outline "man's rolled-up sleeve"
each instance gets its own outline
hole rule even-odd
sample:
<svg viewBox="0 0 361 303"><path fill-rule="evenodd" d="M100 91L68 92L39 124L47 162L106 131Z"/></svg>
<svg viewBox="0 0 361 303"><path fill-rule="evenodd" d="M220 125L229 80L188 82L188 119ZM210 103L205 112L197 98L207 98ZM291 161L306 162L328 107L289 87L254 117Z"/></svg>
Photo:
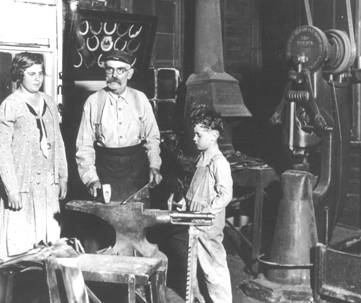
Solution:
<svg viewBox="0 0 361 303"><path fill-rule="evenodd" d="M95 181L99 180L98 176L96 172L95 161L95 152L94 147L95 135L93 127L91 121L91 112L90 103L86 102L84 106L83 112L80 124L77 138L76 143L76 160L78 168L79 175L83 183L87 186L91 183Z"/></svg>
<svg viewBox="0 0 361 303"><path fill-rule="evenodd" d="M147 154L149 161L149 166L152 168L160 169L161 165L160 148L160 134L158 126L151 106L148 100L145 107L144 122L143 120L144 126L145 146Z"/></svg>

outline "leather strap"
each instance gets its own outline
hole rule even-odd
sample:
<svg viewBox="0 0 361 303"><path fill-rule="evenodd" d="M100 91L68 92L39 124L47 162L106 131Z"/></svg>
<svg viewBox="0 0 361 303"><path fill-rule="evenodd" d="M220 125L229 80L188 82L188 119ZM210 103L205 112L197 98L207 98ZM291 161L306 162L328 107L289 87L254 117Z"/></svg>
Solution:
<svg viewBox="0 0 361 303"><path fill-rule="evenodd" d="M95 124L95 136L97 141L99 140L101 135L100 128L101 120L103 113L107 96L106 95L106 91L103 89L102 89L98 91L98 97L97 112Z"/></svg>
<svg viewBox="0 0 361 303"><path fill-rule="evenodd" d="M307 24L311 26L313 25L313 21L310 7L309 0L304 0L305 12L306 12Z"/></svg>

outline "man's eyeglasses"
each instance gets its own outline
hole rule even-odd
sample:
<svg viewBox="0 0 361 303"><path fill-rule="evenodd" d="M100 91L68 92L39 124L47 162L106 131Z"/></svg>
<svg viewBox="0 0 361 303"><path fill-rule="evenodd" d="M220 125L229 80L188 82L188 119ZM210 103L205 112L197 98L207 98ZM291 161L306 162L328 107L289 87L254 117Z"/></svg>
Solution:
<svg viewBox="0 0 361 303"><path fill-rule="evenodd" d="M118 68L109 67L105 67L105 73L108 74L114 74L114 72L118 75L122 75L131 69L131 68L118 67Z"/></svg>

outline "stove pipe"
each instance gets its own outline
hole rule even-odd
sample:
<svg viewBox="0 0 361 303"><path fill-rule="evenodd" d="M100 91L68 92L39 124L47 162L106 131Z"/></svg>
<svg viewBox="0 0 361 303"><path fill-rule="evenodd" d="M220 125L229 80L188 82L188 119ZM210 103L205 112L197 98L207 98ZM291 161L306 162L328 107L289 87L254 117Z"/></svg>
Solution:
<svg viewBox="0 0 361 303"><path fill-rule="evenodd" d="M252 116L244 103L238 80L233 77L224 71L223 52L221 25L220 4L219 0L195 0L195 40L194 73L190 75L186 82L185 119L186 131L185 129L186 140L185 138L186 146L190 144L192 136L192 131L189 127L189 114L192 109L200 105L204 105L220 114L223 118L250 117ZM225 123L225 131L223 139L220 143L221 150L225 152L230 151L234 151L231 138L230 127L227 122L227 119L223 119Z"/></svg>

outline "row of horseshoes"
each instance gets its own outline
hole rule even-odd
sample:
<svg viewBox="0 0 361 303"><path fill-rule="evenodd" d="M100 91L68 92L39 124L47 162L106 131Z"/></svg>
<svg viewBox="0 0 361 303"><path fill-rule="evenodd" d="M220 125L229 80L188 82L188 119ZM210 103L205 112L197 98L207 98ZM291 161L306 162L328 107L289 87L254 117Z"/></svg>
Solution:
<svg viewBox="0 0 361 303"><path fill-rule="evenodd" d="M80 68L83 63L83 58L80 52L78 50L77 53L79 57L79 63L73 65L75 69L76 68ZM100 68L103 68L104 66L104 61L103 63L102 58L103 54L100 54L97 59L97 63ZM137 58L134 58L133 62L132 62L131 66L134 66L137 60Z"/></svg>
<svg viewBox="0 0 361 303"><path fill-rule="evenodd" d="M131 25L124 31L120 33L120 24L113 23L109 29L109 24L106 22L100 22L98 28L96 28L86 20L84 20L79 28L79 34L83 36L87 35L89 32L94 35L85 39L85 43L87 48L90 52L94 52L99 49L104 52L112 51L112 49L117 50L126 50L129 52L135 53L140 47L140 43L135 40L127 40L126 34L130 39L136 38L141 32L144 26L135 27L135 25ZM77 54L79 58L79 62L73 65L75 69L76 68L80 68L83 63L83 59L82 55L80 51L82 48L77 49ZM99 54L97 61L98 66L102 68L104 64L101 59L103 54ZM98 36L103 30L105 36L100 40ZM115 32L118 36L114 42L112 36ZM132 66L136 63L136 57L132 65Z"/></svg>
<svg viewBox="0 0 361 303"><path fill-rule="evenodd" d="M114 42L112 36L104 36L100 41L98 37L94 35L95 36L89 37L86 40L86 46L89 51L93 52L100 48L104 53L113 49L115 50L119 50L123 51L126 50L129 52L135 53L139 48L141 43L134 40L130 40L128 41L121 39L123 37L118 37Z"/></svg>
<svg viewBox="0 0 361 303"><path fill-rule="evenodd" d="M130 39L136 38L141 32L143 28L143 26L139 26L137 29L134 24L129 26L125 31L120 31L121 29L120 28L121 24L113 23L110 27L112 28L108 28L108 23L106 22L100 22L98 29L94 29L94 25L88 23L90 22L86 20L85 19L79 27L79 34L83 36L87 35L90 31L93 35L98 35L103 31L107 35L112 35L116 32L119 37L122 37L126 35L128 35ZM85 28L81 28L84 27L85 25Z"/></svg>

